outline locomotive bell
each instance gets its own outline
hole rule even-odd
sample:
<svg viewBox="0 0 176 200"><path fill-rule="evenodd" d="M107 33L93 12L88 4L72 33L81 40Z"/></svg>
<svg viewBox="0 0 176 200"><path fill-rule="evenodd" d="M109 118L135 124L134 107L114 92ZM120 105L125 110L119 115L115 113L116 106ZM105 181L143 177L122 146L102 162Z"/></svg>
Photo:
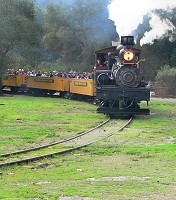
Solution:
<svg viewBox="0 0 176 200"><path fill-rule="evenodd" d="M120 62L123 63L124 59L125 48L124 50L124 48L120 50L119 55Z"/></svg>
<svg viewBox="0 0 176 200"><path fill-rule="evenodd" d="M116 49L116 53L118 56L121 62L121 50L122 52L124 48L123 45L119 45Z"/></svg>

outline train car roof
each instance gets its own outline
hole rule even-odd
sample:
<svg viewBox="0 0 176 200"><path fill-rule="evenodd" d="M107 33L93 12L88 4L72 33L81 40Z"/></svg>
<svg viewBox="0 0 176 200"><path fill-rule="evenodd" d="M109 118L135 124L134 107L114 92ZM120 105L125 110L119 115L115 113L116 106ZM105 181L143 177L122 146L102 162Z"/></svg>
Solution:
<svg viewBox="0 0 176 200"><path fill-rule="evenodd" d="M96 52L95 50L95 54L100 53L107 53L112 52L116 50L117 46L112 46L110 47L109 47L97 50Z"/></svg>
<svg viewBox="0 0 176 200"><path fill-rule="evenodd" d="M96 52L95 50L95 54L99 53L103 53L107 54L107 53L116 51L117 46L113 46L109 47L97 50ZM139 49L133 48L133 50L139 53L141 50Z"/></svg>

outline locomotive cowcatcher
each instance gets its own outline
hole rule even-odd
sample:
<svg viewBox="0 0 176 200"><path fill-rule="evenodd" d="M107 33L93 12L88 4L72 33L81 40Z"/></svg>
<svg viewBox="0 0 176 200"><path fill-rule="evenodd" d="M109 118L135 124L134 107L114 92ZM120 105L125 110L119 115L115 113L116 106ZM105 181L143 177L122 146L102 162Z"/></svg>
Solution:
<svg viewBox="0 0 176 200"><path fill-rule="evenodd" d="M102 49L95 52L95 56L97 61L95 68L96 90L96 99L99 100L100 106L97 110L98 113L102 113L107 114L111 116L121 116L143 114L147 115L151 112L146 108L140 108L140 101L146 101L148 106L148 102L150 99L150 90L145 81L140 66L140 62L144 60L140 60L140 54L141 50L134 47L134 36L121 36L121 44L118 46L113 46L109 48Z"/></svg>

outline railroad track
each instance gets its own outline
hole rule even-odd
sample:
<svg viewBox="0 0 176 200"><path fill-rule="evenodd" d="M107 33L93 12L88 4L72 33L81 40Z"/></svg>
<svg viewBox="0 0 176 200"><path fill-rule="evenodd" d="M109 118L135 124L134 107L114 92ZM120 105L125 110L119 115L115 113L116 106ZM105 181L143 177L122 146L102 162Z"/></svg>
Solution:
<svg viewBox="0 0 176 200"><path fill-rule="evenodd" d="M0 167L18 164L26 163L38 160L44 158L53 157L51 156L59 155L63 155L82 148L100 141L105 139L114 135L118 132L123 130L126 127L132 122L133 118L129 118L131 119L125 121L118 129L110 133L106 133L106 131L101 131L104 133L99 135L98 137L96 133L97 138L95 140L95 137L90 137L90 135L95 136L94 133L96 131L104 125L111 121L110 117L109 119L97 126L89 130L72 137L61 141L56 142L46 145L34 148L27 149L20 151L12 152L0 155L1 160L5 158L7 158L4 162L0 162ZM62 149L55 151L55 149L49 150L50 151L54 151L54 152L49 153L39 152L43 149L49 148L53 146L58 146L59 143L61 145L58 147ZM39 154L41 153L41 155L37 156L26 155L26 153L32 152L37 150ZM81 143L83 142L85 137L89 137L92 139L87 140L87 138L85 143ZM23 155L23 153L25 157L19 159L19 155ZM62 146L66 144L67 144L67 147ZM70 145L72 147L68 148ZM18 155L15 157L13 156ZM10 161L7 160L9 159Z"/></svg>

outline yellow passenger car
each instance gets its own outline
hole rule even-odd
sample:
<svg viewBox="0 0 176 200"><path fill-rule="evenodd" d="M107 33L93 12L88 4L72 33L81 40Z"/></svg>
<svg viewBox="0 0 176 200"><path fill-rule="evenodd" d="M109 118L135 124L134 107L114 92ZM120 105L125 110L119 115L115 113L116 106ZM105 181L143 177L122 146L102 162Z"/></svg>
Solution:
<svg viewBox="0 0 176 200"><path fill-rule="evenodd" d="M76 95L74 94L88 96L93 97L95 96L96 88L95 90L94 80L92 79L70 79L70 93Z"/></svg>
<svg viewBox="0 0 176 200"><path fill-rule="evenodd" d="M56 92L58 92L62 93L63 92L67 92L69 89L69 79L67 78L54 77L50 77L32 76L26 76L26 83L28 90L35 91L48 92L52 94Z"/></svg>
<svg viewBox="0 0 176 200"><path fill-rule="evenodd" d="M2 82L3 87L8 87L13 91L17 91L20 87L20 89L24 87L25 87L25 76L13 75L8 75L6 76L5 76Z"/></svg>

